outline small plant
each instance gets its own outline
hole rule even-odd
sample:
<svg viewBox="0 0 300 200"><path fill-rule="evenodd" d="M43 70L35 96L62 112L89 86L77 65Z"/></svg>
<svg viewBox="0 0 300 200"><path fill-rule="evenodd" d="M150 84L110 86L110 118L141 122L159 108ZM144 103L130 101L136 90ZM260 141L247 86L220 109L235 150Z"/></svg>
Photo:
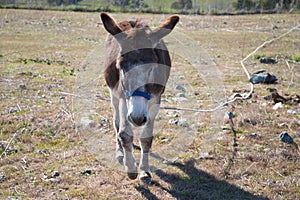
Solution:
<svg viewBox="0 0 300 200"><path fill-rule="evenodd" d="M289 58L289 60L297 62L300 62L300 56L293 56Z"/></svg>
<svg viewBox="0 0 300 200"><path fill-rule="evenodd" d="M259 60L264 57L266 56L263 54L255 54L254 57L255 60Z"/></svg>

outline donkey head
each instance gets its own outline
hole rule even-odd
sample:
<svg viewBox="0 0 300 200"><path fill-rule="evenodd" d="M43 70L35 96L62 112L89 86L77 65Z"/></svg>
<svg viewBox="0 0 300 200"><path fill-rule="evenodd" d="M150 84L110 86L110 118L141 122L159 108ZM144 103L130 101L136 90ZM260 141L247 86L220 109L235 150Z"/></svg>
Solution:
<svg viewBox="0 0 300 200"><path fill-rule="evenodd" d="M147 85L159 82L157 79L164 71L164 67L159 66L159 56L157 52L157 45L159 45L162 38L170 33L179 20L178 16L174 15L170 17L157 28L152 30L145 24L138 21L134 22L130 21L125 21L118 24L106 13L101 13L101 18L105 28L116 40L119 46L119 54L116 60L116 67L119 71L120 80L119 81L120 85L125 97L128 110L127 117L130 122L135 126L140 126L145 124L148 119L148 101L153 97L153 93L147 89Z"/></svg>

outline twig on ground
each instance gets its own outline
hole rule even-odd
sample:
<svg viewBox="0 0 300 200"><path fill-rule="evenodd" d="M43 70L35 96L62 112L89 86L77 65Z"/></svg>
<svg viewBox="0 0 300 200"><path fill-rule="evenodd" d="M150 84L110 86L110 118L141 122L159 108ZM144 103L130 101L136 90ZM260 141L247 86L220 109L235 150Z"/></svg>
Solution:
<svg viewBox="0 0 300 200"><path fill-rule="evenodd" d="M59 92L60 94L65 95L74 96L79 97L83 97L81 96L76 94L64 92Z"/></svg>
<svg viewBox="0 0 300 200"><path fill-rule="evenodd" d="M19 105L18 103L17 106L19 110L20 113L22 110L20 106Z"/></svg>
<svg viewBox="0 0 300 200"><path fill-rule="evenodd" d="M17 136L17 132L13 134L13 135L6 146L3 152L1 153L0 158L1 159L3 158L1 157L5 154L6 154L7 151L12 142Z"/></svg>
<svg viewBox="0 0 300 200"><path fill-rule="evenodd" d="M285 61L288 67L291 72L292 76L290 82L288 86L288 90L290 87L290 85L294 83L294 70L293 72L294 68L295 67L291 67L288 61L286 59Z"/></svg>

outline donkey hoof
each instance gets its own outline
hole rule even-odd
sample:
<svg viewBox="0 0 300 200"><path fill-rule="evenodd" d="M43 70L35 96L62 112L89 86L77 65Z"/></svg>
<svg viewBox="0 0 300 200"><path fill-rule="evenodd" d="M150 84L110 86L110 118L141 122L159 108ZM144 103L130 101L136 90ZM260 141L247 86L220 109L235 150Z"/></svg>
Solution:
<svg viewBox="0 0 300 200"><path fill-rule="evenodd" d="M127 174L130 179L133 180L137 178L138 174L139 173L133 172L128 172Z"/></svg>
<svg viewBox="0 0 300 200"><path fill-rule="evenodd" d="M139 179L141 184L147 185L151 185L152 182L151 181L152 177L150 172L146 172L144 171L140 173Z"/></svg>

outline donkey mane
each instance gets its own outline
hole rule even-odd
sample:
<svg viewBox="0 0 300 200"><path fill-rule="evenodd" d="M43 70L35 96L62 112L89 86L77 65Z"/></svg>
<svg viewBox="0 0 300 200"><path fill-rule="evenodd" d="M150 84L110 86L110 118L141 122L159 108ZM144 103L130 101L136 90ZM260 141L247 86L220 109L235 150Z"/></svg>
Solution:
<svg viewBox="0 0 300 200"><path fill-rule="evenodd" d="M123 21L118 23L118 25L122 31L127 31L133 28L149 28L150 30L148 23L147 23L141 19L137 19L134 21Z"/></svg>

